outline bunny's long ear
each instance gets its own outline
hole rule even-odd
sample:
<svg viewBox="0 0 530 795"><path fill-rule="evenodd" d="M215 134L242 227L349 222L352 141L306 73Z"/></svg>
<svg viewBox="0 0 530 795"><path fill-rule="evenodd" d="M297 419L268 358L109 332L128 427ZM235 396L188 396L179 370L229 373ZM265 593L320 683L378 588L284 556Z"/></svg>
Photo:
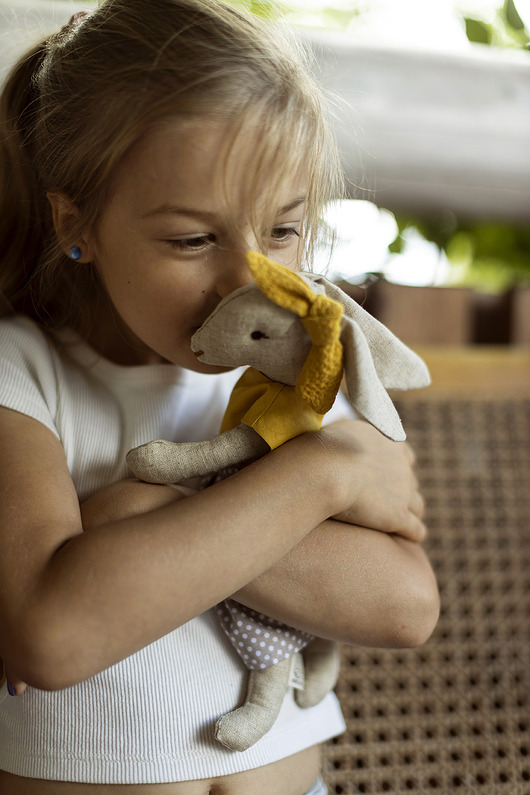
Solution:
<svg viewBox="0 0 530 795"><path fill-rule="evenodd" d="M341 384L343 369L343 347L341 341L341 323L343 312L341 304L324 294L316 294L306 282L296 273L256 252L248 252L247 261L258 286L267 298L275 304L293 313L299 317L311 340L312 346L296 382L296 392L316 413L325 414L332 407Z"/></svg>
<svg viewBox="0 0 530 795"><path fill-rule="evenodd" d="M313 280L325 288L327 294L344 307L344 314L341 338L344 354L344 374L350 403L361 415L388 437L396 441L401 441L406 437L400 420L386 389L409 389L426 387L430 382L429 372L424 362L385 327L336 286L322 277L313 277Z"/></svg>
<svg viewBox="0 0 530 795"><path fill-rule="evenodd" d="M356 322L347 317L342 337L344 353L344 372L349 401L354 409L363 417L385 435L395 441L403 441L406 437L398 414L385 388L378 375L370 346L364 333Z"/></svg>
<svg viewBox="0 0 530 795"><path fill-rule="evenodd" d="M324 286L327 295L340 303L344 307L345 325L342 337L346 355L345 372L347 381L355 377L356 366L347 350L354 347L351 341L359 332L363 334L369 347L377 375L385 388L406 390L427 387L430 383L429 372L423 360L402 342L390 331L338 287L323 277L315 277L314 281ZM355 322L348 324L348 319Z"/></svg>
<svg viewBox="0 0 530 795"><path fill-rule="evenodd" d="M246 256L248 265L257 284L266 297L279 306L301 317L306 317L315 298L315 295L310 286L296 273L257 252L249 251Z"/></svg>

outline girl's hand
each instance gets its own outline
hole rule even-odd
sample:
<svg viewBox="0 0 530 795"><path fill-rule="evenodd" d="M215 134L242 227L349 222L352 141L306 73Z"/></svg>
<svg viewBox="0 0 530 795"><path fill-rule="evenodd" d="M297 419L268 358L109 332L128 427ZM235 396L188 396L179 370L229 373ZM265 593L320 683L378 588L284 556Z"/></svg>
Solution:
<svg viewBox="0 0 530 795"><path fill-rule="evenodd" d="M3 672L0 676L0 688L7 679L7 685L8 691L10 696L21 695L26 690L27 686L22 680L12 675L6 670L2 659L0 657L0 673Z"/></svg>
<svg viewBox="0 0 530 795"><path fill-rule="evenodd" d="M318 434L326 450L336 451L337 473L337 482L342 491L345 508L332 517L338 520L384 532L396 534L413 541L420 542L426 538L426 528L422 521L424 504L413 469L415 457L408 443L396 443L383 436L369 424L356 420L338 422L323 428Z"/></svg>
<svg viewBox="0 0 530 795"><path fill-rule="evenodd" d="M81 506L81 515L83 527L85 532L110 523L149 512L170 504L194 493L194 490L183 486L161 485L147 483L133 479L126 479L109 485L88 498Z"/></svg>

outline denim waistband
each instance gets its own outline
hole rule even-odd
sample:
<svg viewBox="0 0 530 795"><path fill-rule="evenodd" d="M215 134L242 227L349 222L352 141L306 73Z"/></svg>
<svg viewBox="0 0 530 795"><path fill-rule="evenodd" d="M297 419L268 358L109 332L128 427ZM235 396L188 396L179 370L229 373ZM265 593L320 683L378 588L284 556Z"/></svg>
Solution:
<svg viewBox="0 0 530 795"><path fill-rule="evenodd" d="M328 791L323 779L320 776L315 782L311 788L307 791L306 795L327 795Z"/></svg>

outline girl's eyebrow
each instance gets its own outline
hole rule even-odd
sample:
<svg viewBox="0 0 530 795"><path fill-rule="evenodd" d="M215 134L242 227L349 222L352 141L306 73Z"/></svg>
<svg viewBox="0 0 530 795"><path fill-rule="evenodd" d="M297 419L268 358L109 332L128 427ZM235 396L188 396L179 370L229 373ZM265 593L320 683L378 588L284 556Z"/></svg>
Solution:
<svg viewBox="0 0 530 795"><path fill-rule="evenodd" d="M183 215L197 218L208 221L217 218L217 213L185 206L177 206L168 204L164 204L146 213L141 218L149 218L158 215L170 214ZM298 207L306 202L306 197L302 196L296 198L278 210L277 215L280 216Z"/></svg>
<svg viewBox="0 0 530 795"><path fill-rule="evenodd" d="M142 216L142 218L149 218L158 215L167 215L171 214L191 216L206 220L212 220L216 215L216 213L184 206L178 206L167 204L158 206L154 209L149 211Z"/></svg>
<svg viewBox="0 0 530 795"><path fill-rule="evenodd" d="M278 211L277 215L282 215L298 207L306 202L306 196L302 196L295 199L283 207Z"/></svg>

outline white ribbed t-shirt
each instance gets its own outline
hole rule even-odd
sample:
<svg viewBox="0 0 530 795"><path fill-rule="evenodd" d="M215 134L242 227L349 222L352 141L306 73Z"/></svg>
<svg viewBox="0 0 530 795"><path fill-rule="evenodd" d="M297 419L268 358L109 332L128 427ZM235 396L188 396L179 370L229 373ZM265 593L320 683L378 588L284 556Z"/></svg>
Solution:
<svg viewBox="0 0 530 795"><path fill-rule="evenodd" d="M73 687L51 693L29 687L21 697L9 697L5 684L0 691L0 769L22 776L55 780L118 784L157 783L223 776L265 765L343 732L344 722L334 693L315 707L301 711L290 692L286 695L279 717L267 735L246 752L232 752L218 744L213 733L216 719L242 703L248 672L225 637L213 608L105 671ZM61 440L80 501L106 485L129 475L124 456L130 448L156 438L193 442L216 435L228 396L240 373L202 375L167 365L124 367L105 360L73 335L64 335L58 345L27 318L0 319L0 405L25 413L44 424ZM327 419L349 415L339 400Z"/></svg>

